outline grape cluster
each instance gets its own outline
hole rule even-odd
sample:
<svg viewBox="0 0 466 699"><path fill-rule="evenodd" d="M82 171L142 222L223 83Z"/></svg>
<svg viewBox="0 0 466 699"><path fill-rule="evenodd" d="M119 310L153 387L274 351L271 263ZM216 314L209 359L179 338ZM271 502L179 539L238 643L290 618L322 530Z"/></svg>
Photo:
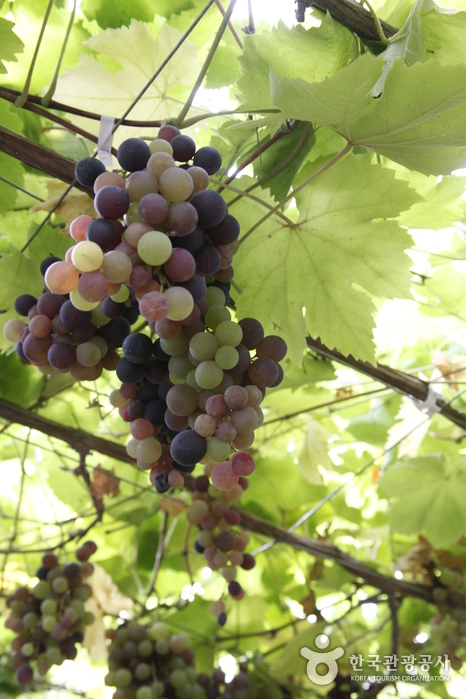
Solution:
<svg viewBox="0 0 466 699"><path fill-rule="evenodd" d="M88 560L97 548L94 542L87 541L76 553L79 563L68 563L63 566L59 565L58 558L52 553L45 554L37 574L39 581L32 590L22 586L7 598L7 606L12 610L5 626L17 634L11 645L15 653L12 660L18 682L23 686L33 679L33 662L37 664L37 670L40 675L44 675L52 665L60 665L66 659L75 660L77 653L76 644L83 642L84 627L93 623L94 617L92 613L85 610L84 603L92 594L91 587L84 581L93 573L93 566Z"/></svg>
<svg viewBox="0 0 466 699"><path fill-rule="evenodd" d="M109 649L109 672L104 680L107 686L117 687L112 699L248 699L248 675L243 669L229 682L225 682L225 673L220 669L215 669L211 677L205 673L198 674L194 665L195 655L189 647L189 637L186 633L171 634L169 626L161 621L145 626L133 620L114 630L107 631L107 635L111 642Z"/></svg>
<svg viewBox="0 0 466 699"><path fill-rule="evenodd" d="M209 176L218 172L222 164L220 153L213 147L196 148L194 140L167 124L150 144L136 137L125 140L116 154L123 173L107 172L101 162L86 157L75 166L78 182L95 190L94 206L99 217L79 216L70 223L70 233L75 242L62 261L52 257L42 262L46 290L38 300L27 294L16 299L15 309L30 322L14 319L5 323L4 334L17 344L19 358L36 364L43 373L70 371L75 379L97 379L103 368L114 369L123 386L109 397L132 428L128 451L140 468L150 470L150 478L160 493L183 486L183 473L191 473L199 461L214 465L209 474L216 488L225 492L236 487L240 477L251 475L256 465L247 451L254 441L254 431L264 422L260 405L267 387L278 386L284 375L279 362L286 356L286 343L276 335L265 336L261 323L250 317L235 323L228 308L230 283L233 276L232 257L241 229L220 194L209 189ZM130 330L140 315L147 322L151 335ZM114 350L121 347L122 356Z"/></svg>
<svg viewBox="0 0 466 699"><path fill-rule="evenodd" d="M455 670L459 670L465 660L466 646L466 589L462 572L446 568L441 570L441 576L436 580L437 584L432 591L433 600L438 606L441 616L431 618L430 640L439 647L439 654L448 656L451 666Z"/></svg>
<svg viewBox="0 0 466 699"><path fill-rule="evenodd" d="M240 513L232 507L234 501L238 500L249 484L244 477L240 477L237 485L227 492L223 493L210 483L208 476L200 476L193 481L193 488L192 503L188 510L187 518L190 523L199 527L199 533L196 540L195 547L196 551L204 555L208 565L212 570L220 571L228 586L228 591L232 599L239 600L243 599L245 591L237 580L238 568L245 570L251 570L255 565L255 558L251 555L244 552L249 542L249 534L236 530L241 521ZM227 619L225 602L221 599L212 603L210 611L217 618L219 625L223 626Z"/></svg>
<svg viewBox="0 0 466 699"><path fill-rule="evenodd" d="M115 630L107 631L107 635L111 640L109 651L109 672L105 679L106 685L116 687L113 699L155 699L160 697L181 699L202 698L206 695L198 680L197 673L193 665L194 653L188 647L189 637L185 634L171 634L168 626L161 621L148 626L140 624L136 621L131 621Z"/></svg>

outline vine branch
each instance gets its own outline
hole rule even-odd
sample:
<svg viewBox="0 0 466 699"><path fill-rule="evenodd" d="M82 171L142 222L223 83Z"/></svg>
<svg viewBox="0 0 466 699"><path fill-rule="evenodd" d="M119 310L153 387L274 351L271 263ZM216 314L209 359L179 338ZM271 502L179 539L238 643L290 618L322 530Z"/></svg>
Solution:
<svg viewBox="0 0 466 699"><path fill-rule="evenodd" d="M304 21L304 6L310 7L314 7L324 13L328 12L334 19L364 40L380 42L380 37L376 23L372 14L358 3L353 0L305 0L305 2L298 2L298 12L297 17L298 21ZM382 20L379 20L384 36L389 39L398 32L397 28Z"/></svg>

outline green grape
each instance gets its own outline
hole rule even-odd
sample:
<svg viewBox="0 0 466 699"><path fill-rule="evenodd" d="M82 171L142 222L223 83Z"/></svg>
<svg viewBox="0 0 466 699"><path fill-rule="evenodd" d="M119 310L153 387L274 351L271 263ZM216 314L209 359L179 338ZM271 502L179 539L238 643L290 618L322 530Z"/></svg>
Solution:
<svg viewBox="0 0 466 699"><path fill-rule="evenodd" d="M148 144L152 154L159 152L163 152L168 153L171 157L173 154L173 149L170 143L163 139L155 139Z"/></svg>
<svg viewBox="0 0 466 699"><path fill-rule="evenodd" d="M52 665L58 665L63 661L63 656L58 646L50 646L46 649L45 654L48 662Z"/></svg>
<svg viewBox="0 0 466 699"><path fill-rule="evenodd" d="M57 618L56 617L51 615L47 615L42 617L41 624L42 627L45 632L50 633L57 622Z"/></svg>
<svg viewBox="0 0 466 699"><path fill-rule="evenodd" d="M87 626L91 625L95 622L95 617L93 613L89 611L86 611L83 616L82 619L82 623Z"/></svg>
<svg viewBox="0 0 466 699"><path fill-rule="evenodd" d="M128 300L130 294L128 286L127 286L123 283L122 285L117 293L111 296L111 299L117 303L123 303Z"/></svg>
<svg viewBox="0 0 466 699"><path fill-rule="evenodd" d="M70 292L70 300L75 308L82 311L91 311L95 309L98 305L99 301L88 301L83 298L80 294L77 287Z"/></svg>
<svg viewBox="0 0 466 699"><path fill-rule="evenodd" d="M28 630L32 630L36 628L39 622L39 617L36 613L32 612L28 612L23 616L22 621L23 627Z"/></svg>
<svg viewBox="0 0 466 699"><path fill-rule="evenodd" d="M169 676L169 680L172 685L176 689L183 687L187 682L187 675L185 671L180 669L176 669L171 672Z"/></svg>
<svg viewBox="0 0 466 699"><path fill-rule="evenodd" d="M212 389L218 386L223 377L223 371L213 360L201 362L195 371L195 379L202 389Z"/></svg>
<svg viewBox="0 0 466 699"><path fill-rule="evenodd" d="M230 317L231 318L229 309L224 306L218 305L212 305L208 310L205 315L204 320L208 328L215 330L217 326L223 322L230 321Z"/></svg>
<svg viewBox="0 0 466 699"><path fill-rule="evenodd" d="M72 248L71 257L72 262L78 271L85 272L95 271L101 267L103 260L103 252L99 245L93 242L87 240L78 243Z"/></svg>
<svg viewBox="0 0 466 699"><path fill-rule="evenodd" d="M130 686L132 682L132 675L131 671L126 668L120 668L114 673L114 677L115 687L123 689Z"/></svg>
<svg viewBox="0 0 466 699"><path fill-rule="evenodd" d="M157 622L152 624L148 631L149 638L154 641L165 640L169 639L170 633L170 629L168 625L162 622Z"/></svg>
<svg viewBox="0 0 466 699"><path fill-rule="evenodd" d="M218 287L214 286L210 286L206 288L205 297L208 302L210 307L219 305L220 306L225 306L226 300L225 293Z"/></svg>
<svg viewBox="0 0 466 699"><path fill-rule="evenodd" d="M216 438L217 437L213 437L208 440L207 445L207 455L212 461L217 462L228 460L230 456L231 452L231 448L229 443Z"/></svg>
<svg viewBox="0 0 466 699"><path fill-rule="evenodd" d="M185 201L190 197L193 191L194 187L192 179L187 171L176 167L167 169L160 175L159 184L160 192L168 201L173 202Z"/></svg>
<svg viewBox="0 0 466 699"><path fill-rule="evenodd" d="M52 590L57 594L63 594L68 588L68 580L64 577L57 577L52 583Z"/></svg>
<svg viewBox="0 0 466 699"><path fill-rule="evenodd" d="M64 617L68 618L71 622L73 625L80 618L78 612L74 609L69 607L65 610Z"/></svg>
<svg viewBox="0 0 466 699"><path fill-rule="evenodd" d="M193 370L193 366L189 358L188 354L182 354L184 355L171 356L168 364L169 373L177 379L185 381L189 373Z"/></svg>
<svg viewBox="0 0 466 699"><path fill-rule="evenodd" d="M150 437L139 441L139 443L137 446L137 457L142 461L146 463L153 463L157 461L162 454L162 449L161 445L159 441L153 437Z"/></svg>
<svg viewBox="0 0 466 699"><path fill-rule="evenodd" d="M31 657L34 653L35 647L34 649L34 644L30 642L24 644L21 648L21 652L24 656L25 657Z"/></svg>
<svg viewBox="0 0 466 699"><path fill-rule="evenodd" d="M148 657L152 654L153 650L153 646L150 640L146 639L144 640L143 640L139 643L137 648L139 656L144 658Z"/></svg>
<svg viewBox="0 0 466 699"><path fill-rule="evenodd" d="M233 369L238 362L239 358L239 354L237 350L233 347L228 345L224 345L218 349L215 355L215 361L219 367L225 370Z"/></svg>
<svg viewBox="0 0 466 699"><path fill-rule="evenodd" d="M73 590L73 598L82 601L86 601L91 596L92 592L92 590L88 587L90 586L83 586L85 585L77 587Z"/></svg>
<svg viewBox="0 0 466 699"><path fill-rule="evenodd" d="M135 667L134 674L139 681L143 681L147 679L151 676L151 668L149 664L145 663L140 663Z"/></svg>
<svg viewBox="0 0 466 699"><path fill-rule="evenodd" d="M152 688L146 685L138 688L136 694L136 699L153 699L154 695Z"/></svg>
<svg viewBox="0 0 466 699"><path fill-rule="evenodd" d="M39 581L32 591L33 595L38 599L45 599L51 591L51 586L47 581L43 580L44 581Z"/></svg>
<svg viewBox="0 0 466 699"><path fill-rule="evenodd" d="M159 231L148 231L139 240L137 248L140 258L145 262L153 266L158 266L167 262L171 255L172 251L172 245L170 239L166 234Z"/></svg>
<svg viewBox="0 0 466 699"><path fill-rule="evenodd" d="M70 601L68 606L73 609L77 612L79 617L81 617L85 614L85 609L82 601L78 599L75 599Z"/></svg>
<svg viewBox="0 0 466 699"><path fill-rule="evenodd" d="M208 360L213 360L219 348L219 344L215 336L211 333L201 332L192 337L189 343L189 350L193 357L200 362Z"/></svg>
<svg viewBox="0 0 466 699"><path fill-rule="evenodd" d="M194 308L194 301L190 292L185 288L177 286L173 286L164 292L165 297L170 301L170 309L167 315L167 319L175 321L181 321L187 318Z"/></svg>
<svg viewBox="0 0 466 699"><path fill-rule="evenodd" d="M160 346L163 351L171 356L178 356L186 354L189 346L189 340L185 336L180 333L175 339L169 340L160 339Z"/></svg>
<svg viewBox="0 0 466 699"><path fill-rule="evenodd" d="M195 378L195 370L191 370L187 375L185 380L186 380L187 385L188 385L192 388L194 388L198 392L201 388L197 382Z"/></svg>
<svg viewBox="0 0 466 699"><path fill-rule="evenodd" d="M112 319L104 314L101 308L101 303L99 303L97 307L91 310L91 322L97 327L101 327L108 324Z"/></svg>
<svg viewBox="0 0 466 699"><path fill-rule="evenodd" d="M221 323L216 326L214 333L218 341L220 346L229 345L227 346L235 347L240 344L243 336L242 328L236 322L229 320Z"/></svg>
<svg viewBox="0 0 466 699"><path fill-rule="evenodd" d="M55 599L49 598L50 599L45 599L41 604L40 608L41 612L44 616L50 615L54 615L56 613L57 607L57 602Z"/></svg>
<svg viewBox="0 0 466 699"><path fill-rule="evenodd" d="M165 655L169 652L170 648L170 645L168 640L164 639L161 639L156 642L156 650L157 654L161 655Z"/></svg>
<svg viewBox="0 0 466 699"><path fill-rule="evenodd" d="M115 686L115 672L110 672L105 676L104 681L105 685L108 686Z"/></svg>

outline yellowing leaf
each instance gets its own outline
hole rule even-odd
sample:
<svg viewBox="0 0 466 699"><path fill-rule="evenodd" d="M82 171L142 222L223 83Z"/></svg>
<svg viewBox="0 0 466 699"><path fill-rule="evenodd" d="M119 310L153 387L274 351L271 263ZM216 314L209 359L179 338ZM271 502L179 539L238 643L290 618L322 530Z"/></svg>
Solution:
<svg viewBox="0 0 466 699"><path fill-rule="evenodd" d="M55 210L55 214L59 216L65 220L65 226L60 233L64 235L69 234L69 225L74 218L81 214L86 214L92 216L96 216L93 201L86 193L76 190L72 190ZM30 213L34 213L40 211L50 211L55 205L58 200L67 189L67 185L55 180L47 180L47 186L48 196L47 200L35 205L29 209Z"/></svg>
<svg viewBox="0 0 466 699"><path fill-rule="evenodd" d="M116 29L107 29L85 42L85 46L117 62L122 70L112 72L93 56L81 56L79 65L59 78L55 98L62 102L98 113L120 117L133 101L181 38L181 34L175 29L165 24L156 38L142 21L132 20L130 26ZM149 120L175 116L182 108L178 100L187 94L180 90L180 86L190 86L199 69L195 47L186 40L131 112L131 119Z"/></svg>
<svg viewBox="0 0 466 699"><path fill-rule="evenodd" d="M374 359L372 336L374 306L369 296L356 288L356 284L371 294L388 297L403 296L408 292L410 261L404 251L410 244L410 238L393 219L419 199L418 195L389 170L369 163L366 157L347 156L304 189L296 197L300 215L294 227L272 217L262 225L240 246L235 267L235 279L241 291L237 300L239 317L253 315L280 334L289 344L290 358L297 363L301 362L307 331L315 338L319 337L328 346L369 361ZM231 208L233 214L239 216L245 231L257 217L257 203L244 202Z"/></svg>
<svg viewBox="0 0 466 699"><path fill-rule="evenodd" d="M87 611L91 611L95 617L94 623L85 629L85 635L83 645L88 650L92 660L101 660L107 657L108 653L103 618L104 614L109 614L118 615L122 611L131 612L133 608L133 601L120 593L117 587L113 582L111 577L106 573L102 567L94 563L94 571L88 582L91 586L93 590L93 597L86 601L85 607Z"/></svg>
<svg viewBox="0 0 466 699"><path fill-rule="evenodd" d="M384 65L383 58L366 54L320 83L314 83L282 77L271 70L272 102L288 116L329 126L346 138L351 144L367 147L409 168L428 174L450 174L452 170L463 167L466 160L466 65L442 65L435 59L408 67L401 58L396 58L386 77L383 93L379 99L372 97L372 90L380 76Z"/></svg>

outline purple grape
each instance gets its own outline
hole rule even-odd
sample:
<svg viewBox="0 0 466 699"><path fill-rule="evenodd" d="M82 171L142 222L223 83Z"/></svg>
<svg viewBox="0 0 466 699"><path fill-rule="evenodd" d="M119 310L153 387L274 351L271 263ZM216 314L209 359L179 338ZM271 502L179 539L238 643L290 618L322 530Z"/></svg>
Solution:
<svg viewBox="0 0 466 699"><path fill-rule="evenodd" d="M95 158L89 157L85 157L76 163L75 170L75 178L82 186L92 188L97 177L101 174L106 171L105 165L100 161Z"/></svg>
<svg viewBox="0 0 466 699"><path fill-rule="evenodd" d="M123 169L129 172L134 172L139 170L143 170L146 166L148 161L151 156L151 152L148 144L140 138L129 138L122 142L119 147L117 153L117 158L119 163Z"/></svg>
<svg viewBox="0 0 466 699"><path fill-rule="evenodd" d="M194 156L193 161L194 166L202 167L210 176L216 173L220 170L222 163L222 158L220 153L216 148L209 146L198 149Z"/></svg>

